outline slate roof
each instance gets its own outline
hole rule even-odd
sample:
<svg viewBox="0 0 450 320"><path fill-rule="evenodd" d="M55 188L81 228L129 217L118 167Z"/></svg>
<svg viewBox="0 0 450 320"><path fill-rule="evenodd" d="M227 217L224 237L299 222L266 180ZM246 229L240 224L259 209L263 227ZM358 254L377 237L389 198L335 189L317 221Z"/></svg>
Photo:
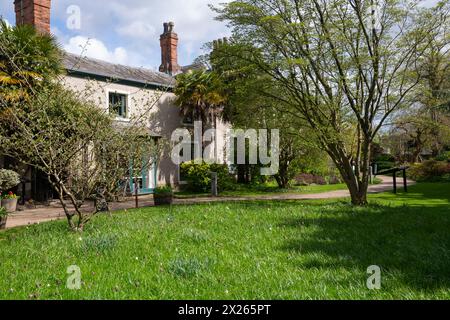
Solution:
<svg viewBox="0 0 450 320"><path fill-rule="evenodd" d="M115 64L96 59L83 57L69 53L65 53L63 57L63 64L69 75L74 75L90 77L91 76L104 78L119 82L125 82L131 85L150 86L157 86L174 87L175 83L175 79L171 76L164 73L143 68L138 68Z"/></svg>

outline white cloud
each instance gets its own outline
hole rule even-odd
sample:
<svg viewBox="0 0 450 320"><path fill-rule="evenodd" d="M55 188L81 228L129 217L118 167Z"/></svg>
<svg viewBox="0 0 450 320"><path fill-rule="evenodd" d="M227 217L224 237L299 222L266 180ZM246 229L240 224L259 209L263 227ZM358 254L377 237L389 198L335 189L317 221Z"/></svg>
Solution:
<svg viewBox="0 0 450 320"><path fill-rule="evenodd" d="M130 0L126 1L114 0L104 1L80 0L60 0L53 4L54 21L66 35L70 33L70 37L81 36L101 40L108 48L121 47L126 49L128 56L127 65L157 68L160 63L160 49L159 36L163 30L163 22L173 21L175 25L175 31L179 36L179 64L184 65L190 64L199 55L203 53L201 49L204 43L230 34L224 24L214 20L215 13L209 9L208 4L217 4L230 0L191 0L187 1L173 0L158 1L154 0ZM81 11L82 27L79 31L64 30L67 7L73 4L79 6ZM62 43L68 43L67 36Z"/></svg>
<svg viewBox="0 0 450 320"><path fill-rule="evenodd" d="M81 36L77 36L71 38L68 43L64 45L64 49L70 53L77 54L93 58L102 60L113 63L122 64L127 64L128 60L128 54L126 49L122 47L118 47L110 51L103 42L97 39L90 39L86 37Z"/></svg>
<svg viewBox="0 0 450 320"><path fill-rule="evenodd" d="M142 21L135 21L133 23L116 28L117 33L122 36L136 38L144 39L148 39L156 36L156 32L155 27L150 24L146 23Z"/></svg>
<svg viewBox="0 0 450 320"><path fill-rule="evenodd" d="M111 61L139 67L158 68L160 64L160 49L159 36L163 30L163 22L173 21L175 25L175 31L179 36L179 64L188 65L199 55L203 53L201 49L204 43L228 35L228 31L224 24L214 20L215 13L208 8L208 4L218 4L230 0L191 0L187 1L175 0L160 1L156 0L60 0L52 2L52 31L65 48L78 53L82 50L78 47L89 37L99 42L93 43L87 55ZM81 20L81 30L67 30L67 21L68 17L67 8L72 5L76 5L80 8ZM5 13L11 23L14 18L14 7L13 0L0 1L0 12Z"/></svg>

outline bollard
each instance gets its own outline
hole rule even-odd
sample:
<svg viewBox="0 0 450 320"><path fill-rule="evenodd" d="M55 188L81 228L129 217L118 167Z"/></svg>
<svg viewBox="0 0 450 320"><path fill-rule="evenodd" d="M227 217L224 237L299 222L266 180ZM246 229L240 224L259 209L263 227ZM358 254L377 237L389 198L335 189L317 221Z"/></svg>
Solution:
<svg viewBox="0 0 450 320"><path fill-rule="evenodd" d="M213 172L211 172L211 194L213 197L217 197L218 195L218 178L217 173Z"/></svg>
<svg viewBox="0 0 450 320"><path fill-rule="evenodd" d="M406 194L408 191L407 178L406 169L403 169L403 174L404 190Z"/></svg>
<svg viewBox="0 0 450 320"><path fill-rule="evenodd" d="M394 194L397 194L397 172L395 169L393 172L393 182L394 190Z"/></svg>

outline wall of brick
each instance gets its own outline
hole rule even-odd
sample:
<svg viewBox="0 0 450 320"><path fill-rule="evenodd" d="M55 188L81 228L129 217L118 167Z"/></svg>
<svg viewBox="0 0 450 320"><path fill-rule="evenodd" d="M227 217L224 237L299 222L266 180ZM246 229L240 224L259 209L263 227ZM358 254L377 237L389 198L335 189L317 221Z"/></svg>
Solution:
<svg viewBox="0 0 450 320"><path fill-rule="evenodd" d="M16 0L14 1L16 16L16 25L31 25L35 27L38 32L45 33L50 33L51 7L51 0Z"/></svg>
<svg viewBox="0 0 450 320"><path fill-rule="evenodd" d="M164 33L160 36L161 50L161 57L162 63L159 70L162 72L173 75L175 75L181 72L181 68L178 63L178 36L173 30L175 24L171 22L169 23L164 23Z"/></svg>

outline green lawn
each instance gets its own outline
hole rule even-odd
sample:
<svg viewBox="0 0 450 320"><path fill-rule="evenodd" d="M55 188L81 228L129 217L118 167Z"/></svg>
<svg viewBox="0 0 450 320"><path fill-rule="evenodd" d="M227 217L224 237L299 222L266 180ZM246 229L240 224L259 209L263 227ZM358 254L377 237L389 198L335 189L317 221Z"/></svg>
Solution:
<svg viewBox="0 0 450 320"><path fill-rule="evenodd" d="M450 299L450 184L421 184L411 187L410 194L384 194L371 196L372 204L365 208L352 208L346 201L270 202L227 203L206 205L151 208L97 217L82 235L68 233L64 221L49 223L0 233L0 298L37 299L139 298L146 299L387 299L395 298L410 299ZM66 268L71 265L77 265L81 268L83 284L81 291L66 290ZM382 267L382 290L372 292L366 288L367 268L370 264Z"/></svg>
<svg viewBox="0 0 450 320"><path fill-rule="evenodd" d="M347 188L346 184L323 185L296 186L286 189L280 189L276 183L277 182L267 182L269 183L258 185L246 185L238 184L236 190L220 192L220 197L247 197L265 195L264 196L286 194L309 194L322 193L339 190L346 190ZM185 191L175 193L177 198L209 197L211 193L196 193ZM379 178L374 178L374 184L378 184L382 182Z"/></svg>
<svg viewBox="0 0 450 320"><path fill-rule="evenodd" d="M305 194L322 193L330 191L343 190L347 188L345 184L327 185L294 186L288 189L281 189L274 183L269 183L265 185L238 185L236 190L230 191L225 191L220 193L220 197L237 197L241 196L244 197L264 195L295 194ZM181 198L204 197L210 196L210 193L177 192L175 197Z"/></svg>

